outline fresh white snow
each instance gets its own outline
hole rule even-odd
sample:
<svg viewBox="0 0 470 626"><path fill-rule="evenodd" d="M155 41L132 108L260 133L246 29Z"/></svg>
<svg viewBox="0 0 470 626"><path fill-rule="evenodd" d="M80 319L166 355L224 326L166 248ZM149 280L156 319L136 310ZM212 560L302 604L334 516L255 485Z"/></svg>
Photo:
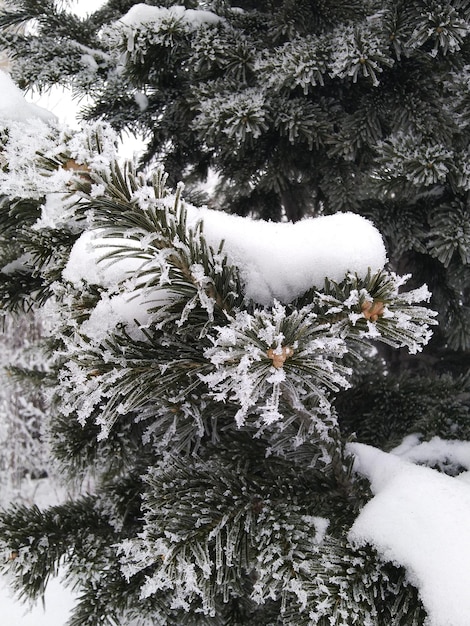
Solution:
<svg viewBox="0 0 470 626"><path fill-rule="evenodd" d="M405 567L410 581L419 589L421 599L428 614L429 626L469 626L470 614L469 572L470 562L470 484L427 467L415 465L394 455L363 444L349 444L349 452L355 456L355 470L370 480L374 496L360 513L349 534L350 542L361 546L369 543L376 549L383 559ZM440 458L444 458L449 447L446 442L442 442ZM436 459L436 440L432 457Z"/></svg>
<svg viewBox="0 0 470 626"><path fill-rule="evenodd" d="M121 260L103 261L102 259L113 250L113 246L118 245L132 247L132 240L107 239L100 236L100 231L85 231L77 240L71 250L67 264L63 272L63 278L78 287L81 281L102 286L110 289L129 277L144 264L141 260L127 257Z"/></svg>
<svg viewBox="0 0 470 626"><path fill-rule="evenodd" d="M470 442L457 440L444 440L437 436L428 441L421 441L420 434L413 434L404 438L400 446L392 450L393 454L414 463L424 464L429 466L444 467L457 473L462 468L470 469Z"/></svg>
<svg viewBox="0 0 470 626"><path fill-rule="evenodd" d="M188 206L188 225L193 226L202 218L204 238L214 249L218 249L220 242L224 240L224 250L230 262L240 269L247 297L262 305L271 305L275 299L286 304L313 287L322 287L326 277L335 281L343 280L347 272L355 272L361 277L365 277L369 269L374 272L383 268L386 262L386 253L382 237L370 221L351 212L305 219L295 223L279 223L254 220L208 209L199 209Z"/></svg>
<svg viewBox="0 0 470 626"><path fill-rule="evenodd" d="M0 91L1 95L0 104L0 119L6 119L16 121L22 121L33 118L38 118L46 122L55 121L57 117L46 109L32 102L28 102L25 98L22 91L17 87L9 75L0 69Z"/></svg>
<svg viewBox="0 0 470 626"><path fill-rule="evenodd" d="M171 19L180 20L187 25L195 28L207 24L214 24L220 22L222 18L209 11L188 9L181 5L172 6L168 8L146 5L148 4L140 3L133 6L125 15L120 18L119 23L135 28L146 26L153 24L158 27L162 21Z"/></svg>
<svg viewBox="0 0 470 626"><path fill-rule="evenodd" d="M383 239L371 222L361 216L349 213L306 219L296 223L275 223L244 218L209 209L201 209L185 204L188 218L187 227L193 228L202 220L204 237L209 245L216 251L224 240L224 251L230 263L238 267L244 284L246 297L262 305L271 305L276 300L287 304L313 287L321 287L326 277L335 281L341 281L349 271L356 273L361 277L365 277L369 269L374 272L383 268L387 260ZM97 233L85 232L74 245L63 278L76 284L81 280L105 286L110 286L120 280L130 277L138 267L129 265L128 259L111 264L99 263L100 257L104 257L118 241L104 239ZM132 245L129 240L121 240L122 245Z"/></svg>

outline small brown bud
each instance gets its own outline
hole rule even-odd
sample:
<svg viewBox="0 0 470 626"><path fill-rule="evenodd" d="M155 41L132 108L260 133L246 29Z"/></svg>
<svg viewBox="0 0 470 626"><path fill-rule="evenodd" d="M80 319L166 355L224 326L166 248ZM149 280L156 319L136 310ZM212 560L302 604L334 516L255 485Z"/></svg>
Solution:
<svg viewBox="0 0 470 626"><path fill-rule="evenodd" d="M69 170L75 172L81 181L82 186L84 184L89 185L92 183L92 179L90 175L91 169L85 164L81 164L77 163L74 159L68 159L63 165L64 170ZM79 188L78 181L71 181L68 185L73 189Z"/></svg>
<svg viewBox="0 0 470 626"><path fill-rule="evenodd" d="M85 164L80 164L75 161L75 159L69 159L63 164L63 168L67 170L73 170L79 172L89 172L91 171L89 167Z"/></svg>
<svg viewBox="0 0 470 626"><path fill-rule="evenodd" d="M276 348L277 349L270 348L267 352L267 357L272 360L273 366L277 369L282 368L285 362L288 358L292 357L294 353L294 349L290 346L283 346L280 351Z"/></svg>
<svg viewBox="0 0 470 626"><path fill-rule="evenodd" d="M361 307L362 312L365 318L375 323L379 317L383 315L385 308L385 304L381 301L378 300L373 302L369 301L364 301Z"/></svg>

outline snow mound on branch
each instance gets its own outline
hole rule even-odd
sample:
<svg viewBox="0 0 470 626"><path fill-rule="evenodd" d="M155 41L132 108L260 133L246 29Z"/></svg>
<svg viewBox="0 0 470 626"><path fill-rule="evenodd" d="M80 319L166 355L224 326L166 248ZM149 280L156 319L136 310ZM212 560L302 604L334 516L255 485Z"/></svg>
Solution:
<svg viewBox="0 0 470 626"><path fill-rule="evenodd" d="M207 24L214 24L223 20L220 17L210 11L187 9L184 6L178 5L167 8L162 7L150 6L146 4L140 3L133 6L125 15L120 18L118 22L130 27L135 28L141 27L142 25L151 23L158 24L158 23L172 18L183 21L186 24L195 28Z"/></svg>
<svg viewBox="0 0 470 626"><path fill-rule="evenodd" d="M100 285L108 289L116 288L119 283L130 278L140 269L143 264L142 260L136 257L121 259L104 260L104 257L116 246L126 245L126 240L106 238L101 236L101 231L85 231L73 245L67 264L63 271L63 278L78 287L82 281L92 284ZM127 240L127 244L131 247L132 243Z"/></svg>
<svg viewBox="0 0 470 626"><path fill-rule="evenodd" d="M470 469L470 442L457 440L444 440L438 436L434 437L429 441L421 441L420 434L413 434L405 437L401 444L392 450L393 454L414 463L423 464L430 466L435 466L441 469L445 468L455 473L463 468Z"/></svg>
<svg viewBox="0 0 470 626"><path fill-rule="evenodd" d="M84 321L81 327L81 333L86 336L97 344L104 342L108 334L112 333L116 327L122 324L135 340L142 339L142 333L136 331L138 328L146 325L149 321L148 311L149 306L145 301L141 294L117 294L110 297L108 294L104 293L86 321Z"/></svg>
<svg viewBox="0 0 470 626"><path fill-rule="evenodd" d="M349 271L365 277L370 269L374 273L383 268L386 262L386 252L381 235L371 222L360 216L350 213L306 219L296 223L277 223L253 220L209 209L185 205L188 229L195 228L199 222L203 221L203 234L207 243L217 252L222 241L229 262L238 268L244 285L246 298L264 306L272 306L276 300L287 304L313 287L322 288L325 278L340 282ZM91 284L99 284L108 288L133 276L145 264L136 257L128 256L119 260L100 261L115 245L134 245L130 241L102 237L100 231L90 231L83 234L74 245L67 265L63 273L63 278L77 285L82 279Z"/></svg>
<svg viewBox="0 0 470 626"><path fill-rule="evenodd" d="M57 120L56 116L48 110L33 103L26 101L22 92L15 84L8 74L0 69L0 92L1 96L0 103L0 119L5 119L13 121L24 121L33 118L39 118L46 122L52 122Z"/></svg>
<svg viewBox="0 0 470 626"><path fill-rule="evenodd" d="M198 221L203 220L203 233L207 243L217 250L221 241L224 240L224 251L230 262L239 268L245 287L245 296L262 305L272 305L275 300L285 303L290 302L313 287L322 287L326 277L339 283L349 271L356 273L361 277L365 277L369 269L373 272L383 269L387 259L383 240L379 232L370 221L351 212L305 219L295 223L276 223L236 216L205 208L186 206L188 217L188 226L194 227Z"/></svg>
<svg viewBox="0 0 470 626"><path fill-rule="evenodd" d="M363 509L353 525L348 538L352 543L360 546L371 544L385 560L405 567L410 581L419 589L421 599L428 614L429 626L468 626L470 613L469 573L470 555L470 484L426 467L416 466L392 454L388 454L370 446L356 443L348 446L349 452L355 456L355 470L370 480L372 492L376 495Z"/></svg>
<svg viewBox="0 0 470 626"><path fill-rule="evenodd" d="M143 338L137 328L144 327L150 322L149 309L154 305L171 302L173 294L161 288L154 293L143 291L135 291L134 277L142 267L144 262L133 255L109 259L104 258L116 245L121 246L127 244L134 250L130 241L119 239L103 237L100 230L83 232L72 248L68 261L62 273L63 279L71 283L75 288L80 289L84 283L98 285L105 289L100 300L92 311L89 318L81 325L81 332L96 344L103 342L108 334L114 331L117 326L123 325L135 340Z"/></svg>

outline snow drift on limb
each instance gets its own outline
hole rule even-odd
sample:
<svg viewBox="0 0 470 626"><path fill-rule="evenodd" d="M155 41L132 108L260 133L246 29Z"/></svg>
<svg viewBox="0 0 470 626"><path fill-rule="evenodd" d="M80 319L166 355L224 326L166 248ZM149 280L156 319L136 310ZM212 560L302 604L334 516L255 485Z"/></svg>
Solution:
<svg viewBox="0 0 470 626"><path fill-rule="evenodd" d="M296 223L276 223L236 216L209 209L198 209L194 207L186 207L188 211L188 223L191 227L202 218L204 238L215 250L224 240L224 250L230 262L238 267L245 285L246 297L262 305L271 305L275 299L283 303L291 302L311 288L323 286L326 277L337 282L342 281L349 270L364 278L369 269L374 272L383 268L386 262L386 253L382 237L370 221L354 213L345 213L306 219Z"/></svg>
<svg viewBox="0 0 470 626"><path fill-rule="evenodd" d="M22 92L15 84L8 74L0 69L0 91L1 95L0 104L0 119L4 118L14 121L24 121L33 118L39 118L46 122L52 122L57 119L55 115L46 109L26 100Z"/></svg>
<svg viewBox="0 0 470 626"><path fill-rule="evenodd" d="M370 480L372 492L376 495L363 509L351 528L349 539L355 545L371 544L385 560L406 568L410 582L419 589L421 599L428 614L429 626L469 626L470 598L468 582L468 571L470 560L470 485L454 477L447 476L433 469L415 465L365 444L349 444L349 450L355 457L355 470Z"/></svg>
<svg viewBox="0 0 470 626"><path fill-rule="evenodd" d="M321 288L326 278L338 282L342 281L349 271L364 279L369 270L373 273L384 268L387 258L382 236L370 221L356 214L346 213L306 219L296 223L278 223L255 220L205 208L198 208L185 203L184 208L187 214L187 229L194 229L199 222L203 221L203 234L207 243L217 252L223 241L223 253L227 255L229 263L237 267L244 285L245 298L264 306L272 306L274 302L289 303L313 287ZM129 262L114 263L106 268L96 264L117 241L102 239L98 231L93 234L84 233L73 248L64 276L68 280L75 282L81 278L101 283L104 275L111 274L114 281L121 272L123 278L129 278L137 268L135 262L129 266ZM122 239L122 245L133 246L129 241ZM93 272L100 274L101 278L90 276Z"/></svg>
<svg viewBox="0 0 470 626"><path fill-rule="evenodd" d="M157 28L164 20L180 20L184 23L194 28L203 25L220 23L221 18L214 13L209 11L188 9L181 5L174 6L167 8L164 7L150 6L144 3L140 3L131 7L127 13L119 19L118 24L123 24L130 27L137 28L145 26L150 27L153 23Z"/></svg>

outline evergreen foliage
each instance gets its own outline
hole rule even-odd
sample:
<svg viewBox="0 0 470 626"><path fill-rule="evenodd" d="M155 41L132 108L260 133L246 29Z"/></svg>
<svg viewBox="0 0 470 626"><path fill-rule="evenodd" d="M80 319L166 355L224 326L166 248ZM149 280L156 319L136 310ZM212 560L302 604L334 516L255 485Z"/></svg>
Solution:
<svg viewBox="0 0 470 626"><path fill-rule="evenodd" d="M395 596L393 581L375 558L347 545L344 535L367 496L367 487L352 478L331 393L349 385L353 363L362 357L369 338L417 351L426 343L433 313L415 303L427 294L421 290L403 292L400 278L386 271L360 279L351 273L339 285L327 280L322 290L311 290L292 303L262 308L243 298L243 286L236 267L228 264L222 248L214 252L204 240L203 224L189 230L180 189L170 194L160 171L147 177L115 162L111 138L98 127L56 143L59 154L37 154L35 161L39 184L46 177L52 190L63 181L62 203L68 210L66 229L59 212L59 230L44 224L45 209L52 201L38 199L35 223L27 210L18 229L27 245L18 252L23 273L37 275L43 289L30 288L22 300L40 307L47 289L49 312L54 317L51 368L56 371L48 429L49 444L62 472L73 480L93 476L97 493L42 512L19 506L3 513L1 520L2 545L13 554L20 591L35 599L62 563L82 596L73 623L88 624L118 623L139 613L141 619L166 623L298 623L298 609L307 623L331 619L379 620L389 610L377 602L377 584L384 587L379 596ZM77 240L83 227L99 233L104 267L115 268L139 260L138 269L114 283L70 279L70 242ZM146 324L128 317L100 332L90 323L97 304L126 293L145 312ZM93 164L64 170L63 165L82 151L84 144L100 152ZM275 351L282 356L281 346L294 346L281 367L274 367ZM344 597L338 610L334 607L354 578L354 603ZM5 230L21 198L6 203ZM373 302L386 306L389 313L366 317ZM42 124L43 142L50 147L54 129ZM20 162L18 171L4 172L12 187L22 171ZM421 611L414 589L409 588L413 610ZM56 244L57 232L65 234L60 249ZM40 242L40 253L27 255Z"/></svg>
<svg viewBox="0 0 470 626"><path fill-rule="evenodd" d="M0 543L21 594L36 599L60 567L80 596L71 624L97 626L112 624L335 626L424 626L427 613L403 569L382 560L372 549L350 545L347 532L371 495L369 485L354 473L345 446L351 438L390 451L408 436L468 440L470 315L468 302L470 245L468 156L470 3L464 0L310 1L214 2L146 2L153 19L141 20L133 1L111 0L85 20L71 15L66 2L15 0L0 15L0 42L10 50L17 84L45 91L57 83L91 99L81 112L87 123L79 133L41 122L3 123L0 135L1 198L0 215L0 305L5 315L40 309L51 332L42 346L49 397L46 436L57 468L71 481L93 480L94 492L46 510L16 506L0 513ZM198 185L212 170L218 175L217 189L207 200L214 208L276 220L354 211L371 219L385 236L390 263L386 269L359 277L352 268L342 281L325 280L291 301L263 307L245 297L241 270L228 261L223 243L215 250L205 240L203 223L188 228L189 201L201 197ZM142 134L148 148L139 164L116 159L116 138L107 123L117 131ZM80 275L78 248L81 242L89 266ZM438 469L453 475L463 468L445 462ZM423 283L432 291L431 308L418 304L429 295Z"/></svg>

